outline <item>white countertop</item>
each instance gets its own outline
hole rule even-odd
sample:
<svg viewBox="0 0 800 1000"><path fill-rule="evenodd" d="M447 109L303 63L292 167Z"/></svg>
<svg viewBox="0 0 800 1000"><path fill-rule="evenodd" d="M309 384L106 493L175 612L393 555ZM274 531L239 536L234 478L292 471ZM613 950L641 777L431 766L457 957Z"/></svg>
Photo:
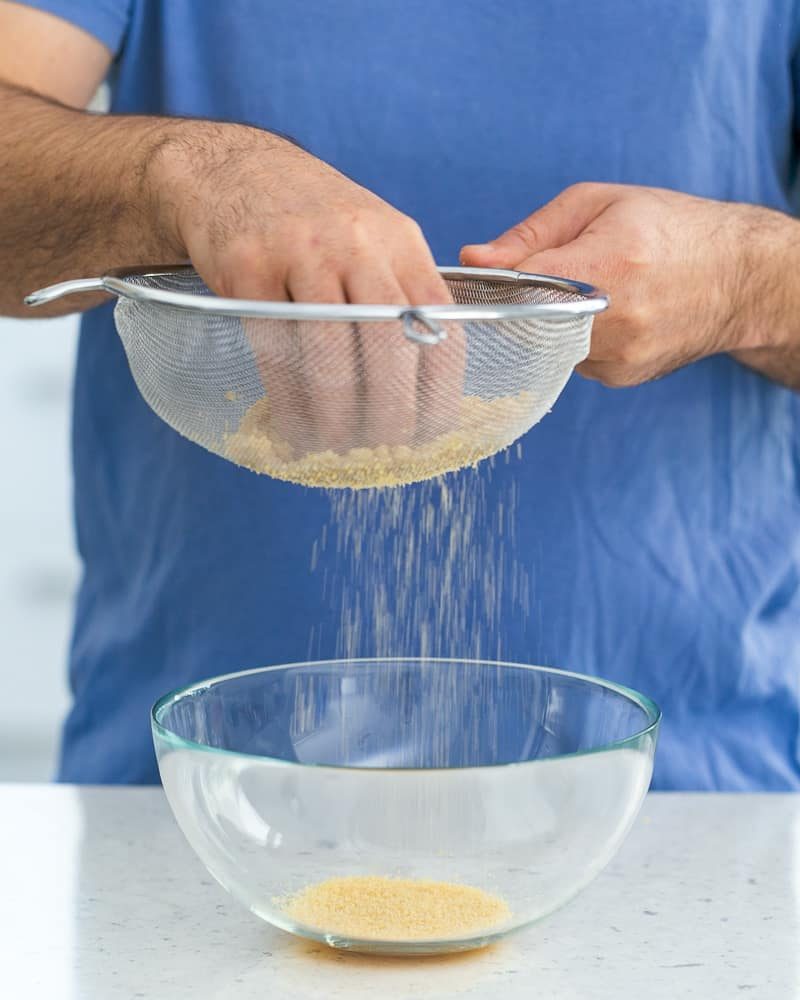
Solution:
<svg viewBox="0 0 800 1000"><path fill-rule="evenodd" d="M800 1000L800 796L650 795L629 839L611 866L568 907L536 927L484 952L438 959L377 959L336 953L277 932L244 910L212 881L181 837L160 790L0 785L0 995L11 1000L181 1000L281 1000L285 998L486 998L554 1000L617 1000L628 996L660 1000L694 997L709 1000Z"/></svg>

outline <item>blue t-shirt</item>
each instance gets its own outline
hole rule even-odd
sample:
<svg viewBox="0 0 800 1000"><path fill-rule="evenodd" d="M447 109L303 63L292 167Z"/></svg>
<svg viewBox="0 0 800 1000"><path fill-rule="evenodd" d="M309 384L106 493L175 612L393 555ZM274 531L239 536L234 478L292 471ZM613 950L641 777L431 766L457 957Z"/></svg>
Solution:
<svg viewBox="0 0 800 1000"><path fill-rule="evenodd" d="M300 4L245 0L33 0L99 37L116 55L112 109L241 120L286 133L420 222L439 263L455 263L460 245L491 238L575 181L590 180L665 186L704 196L792 209L797 163L799 3L787 0L508 0L500 6L471 0L307 0ZM441 616L430 615L429 648L455 655L479 652L606 676L649 693L665 710L654 786L705 789L800 789L800 515L797 396L721 355L639 388L614 391L574 376L551 414L523 440L522 454L461 476L457 488L480 491L486 520L483 543L498 526L497 506L516 491L514 524L505 524L519 571L529 580L522 614L519 586L509 580L502 613L483 621L477 598L468 603L463 643L451 646ZM366 569L319 542L331 512L325 494L253 475L182 439L150 411L135 388L107 306L84 318L75 385L74 450L77 532L84 568L69 669L75 699L65 730L60 777L73 781L144 782L157 779L148 726L149 705L164 690L199 678L246 667L336 655L342 600L371 585Z"/></svg>

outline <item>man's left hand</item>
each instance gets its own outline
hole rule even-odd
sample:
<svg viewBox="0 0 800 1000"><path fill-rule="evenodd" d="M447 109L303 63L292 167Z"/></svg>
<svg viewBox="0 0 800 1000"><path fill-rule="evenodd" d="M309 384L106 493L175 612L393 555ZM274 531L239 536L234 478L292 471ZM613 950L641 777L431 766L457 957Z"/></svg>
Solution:
<svg viewBox="0 0 800 1000"><path fill-rule="evenodd" d="M611 309L596 319L590 355L577 371L610 386L629 386L648 381L708 355L729 351L742 359L783 348L781 324L772 312L781 312L781 305L767 296L779 297L781 246L789 228L796 239L798 224L780 213L757 206L708 200L662 189L585 182L568 188L552 201L490 243L463 247L461 259L464 265L505 268L575 278L588 282L611 294Z"/></svg>

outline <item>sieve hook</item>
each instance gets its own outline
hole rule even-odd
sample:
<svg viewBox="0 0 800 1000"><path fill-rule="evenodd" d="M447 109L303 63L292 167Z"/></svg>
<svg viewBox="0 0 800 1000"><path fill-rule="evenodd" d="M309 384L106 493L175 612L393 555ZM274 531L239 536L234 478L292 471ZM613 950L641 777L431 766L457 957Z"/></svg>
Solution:
<svg viewBox="0 0 800 1000"><path fill-rule="evenodd" d="M24 299L25 304L29 306L38 306L48 304L64 296L79 293L105 291L104 278L90 278L88 279L76 279L61 282L36 291L28 295Z"/></svg>
<svg viewBox="0 0 800 1000"><path fill-rule="evenodd" d="M437 345L447 337L446 330L436 322L424 315L421 311L414 309L407 309L401 315L402 323L405 336L410 340L420 344L431 345ZM427 332L419 331L418 326L423 327Z"/></svg>

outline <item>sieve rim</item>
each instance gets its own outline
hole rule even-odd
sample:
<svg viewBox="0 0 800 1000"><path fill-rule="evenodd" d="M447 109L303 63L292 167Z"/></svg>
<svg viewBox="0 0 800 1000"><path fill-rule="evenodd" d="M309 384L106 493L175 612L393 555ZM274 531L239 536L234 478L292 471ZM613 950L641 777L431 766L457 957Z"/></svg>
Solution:
<svg viewBox="0 0 800 1000"><path fill-rule="evenodd" d="M104 291L121 298L147 304L165 306L187 312L268 319L334 322L359 322L403 320L410 310L409 306L277 302L228 298L151 288L133 283L130 279L197 273L189 263L114 269L102 277L62 282L34 292L25 298L26 305L33 306L43 305L68 294L93 291ZM432 321L497 320L523 320L539 317L570 318L591 316L607 309L610 301L606 293L591 285L575 279L502 269L459 267L439 267L438 271L444 279L451 281L479 280L514 285L519 284L574 294L581 298L567 302L494 305L421 305L412 307L415 316Z"/></svg>

